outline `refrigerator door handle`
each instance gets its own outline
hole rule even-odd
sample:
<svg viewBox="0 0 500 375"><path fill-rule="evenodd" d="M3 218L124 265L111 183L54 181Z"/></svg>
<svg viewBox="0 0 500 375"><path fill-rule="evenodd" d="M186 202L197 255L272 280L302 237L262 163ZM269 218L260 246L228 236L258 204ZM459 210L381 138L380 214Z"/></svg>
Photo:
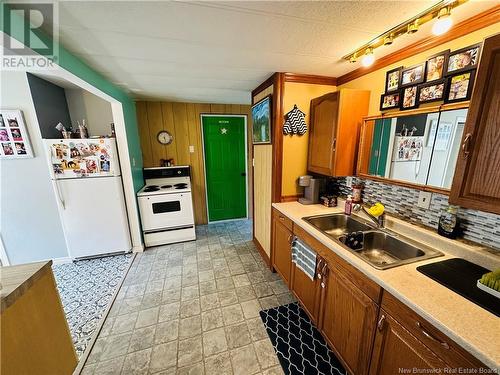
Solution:
<svg viewBox="0 0 500 375"><path fill-rule="evenodd" d="M56 179L55 178L54 182L57 194L58 197L61 205L64 210L65 208L65 202L62 196L62 194L59 187L58 180Z"/></svg>

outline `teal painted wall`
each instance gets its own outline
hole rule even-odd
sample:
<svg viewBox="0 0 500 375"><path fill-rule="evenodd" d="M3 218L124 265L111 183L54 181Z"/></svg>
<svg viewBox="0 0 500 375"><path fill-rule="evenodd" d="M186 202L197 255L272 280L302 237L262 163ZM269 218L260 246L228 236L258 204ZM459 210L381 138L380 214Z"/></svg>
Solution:
<svg viewBox="0 0 500 375"><path fill-rule="evenodd" d="M142 165L143 166L138 129L135 102L128 95L128 94L113 84L78 58L72 54L63 46L59 43L59 58L58 65L87 82L93 86L117 100L122 104L126 130L126 134L134 187L136 193L143 185ZM0 10L1 30L17 40L22 41L23 30L21 20L17 21L14 17L14 24L7 28L3 21L4 20L3 13L7 4L1 3ZM38 34L41 40L47 42L51 38L44 34ZM135 158L135 165L131 160Z"/></svg>

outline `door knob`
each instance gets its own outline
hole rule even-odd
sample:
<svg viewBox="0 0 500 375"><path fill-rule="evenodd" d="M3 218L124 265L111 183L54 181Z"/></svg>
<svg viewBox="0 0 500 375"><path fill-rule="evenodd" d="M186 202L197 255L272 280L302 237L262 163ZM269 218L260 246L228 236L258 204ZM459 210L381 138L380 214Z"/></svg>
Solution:
<svg viewBox="0 0 500 375"><path fill-rule="evenodd" d="M246 176L246 174L247 173L243 172L242 171L241 176Z"/></svg>

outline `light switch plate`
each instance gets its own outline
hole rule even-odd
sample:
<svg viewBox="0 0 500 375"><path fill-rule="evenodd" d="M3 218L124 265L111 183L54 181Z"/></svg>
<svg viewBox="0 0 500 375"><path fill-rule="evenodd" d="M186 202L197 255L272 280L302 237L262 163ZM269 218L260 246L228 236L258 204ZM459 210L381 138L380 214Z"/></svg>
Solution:
<svg viewBox="0 0 500 375"><path fill-rule="evenodd" d="M428 209L429 209L432 197L432 193L430 192L420 191L419 195L418 200L417 206L421 208Z"/></svg>
<svg viewBox="0 0 500 375"><path fill-rule="evenodd" d="M346 183L347 187L351 188L352 186L352 182L353 178L349 176L347 177L346 178Z"/></svg>
<svg viewBox="0 0 500 375"><path fill-rule="evenodd" d="M189 151L190 153L194 153L195 151L194 146L192 145L189 146Z"/></svg>

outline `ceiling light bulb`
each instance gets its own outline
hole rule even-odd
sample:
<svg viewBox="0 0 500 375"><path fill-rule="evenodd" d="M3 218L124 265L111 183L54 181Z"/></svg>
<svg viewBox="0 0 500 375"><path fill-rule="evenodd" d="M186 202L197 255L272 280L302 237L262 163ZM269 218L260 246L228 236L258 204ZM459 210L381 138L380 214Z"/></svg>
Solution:
<svg viewBox="0 0 500 375"><path fill-rule="evenodd" d="M372 48L368 48L362 58L361 62L364 67L368 67L372 65L374 63L375 59L375 57L373 53L373 49Z"/></svg>
<svg viewBox="0 0 500 375"><path fill-rule="evenodd" d="M434 24L432 28L432 31L434 35L441 35L445 33L450 30L451 27L453 22L450 15L451 15L451 11L448 7L444 7L446 8L443 8L439 11L437 19Z"/></svg>

